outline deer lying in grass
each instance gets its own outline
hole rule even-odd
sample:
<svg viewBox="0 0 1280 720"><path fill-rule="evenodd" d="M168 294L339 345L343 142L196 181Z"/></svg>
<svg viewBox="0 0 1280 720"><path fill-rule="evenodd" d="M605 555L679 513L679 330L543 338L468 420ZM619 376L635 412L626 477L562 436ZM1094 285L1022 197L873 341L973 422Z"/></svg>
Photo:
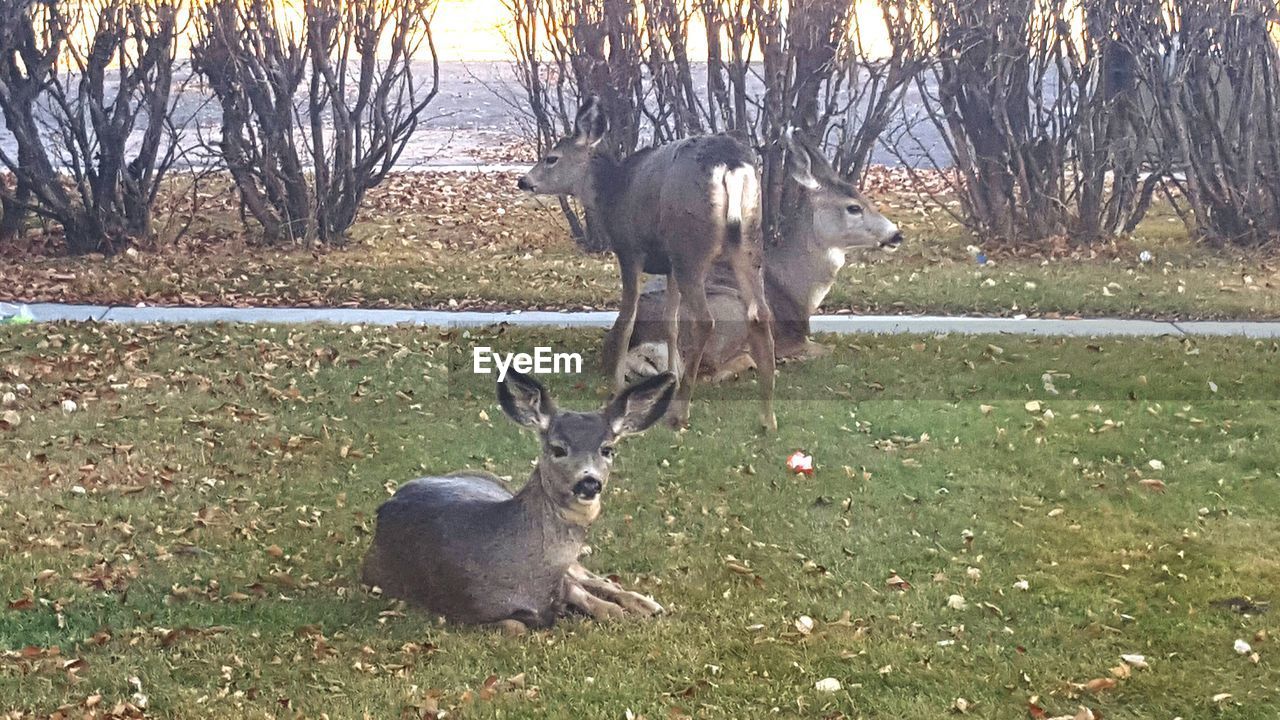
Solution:
<svg viewBox="0 0 1280 720"><path fill-rule="evenodd" d="M832 286L850 251L876 247L894 249L903 241L898 227L875 209L852 185L836 174L823 155L790 130L784 136L789 176L803 188L803 199L784 225L784 243L765 247L765 295L772 312L776 359L803 359L824 353L825 349L809 340L809 318L817 311ZM715 332L703 356L702 370L718 382L753 367L752 357L746 352L746 305L732 274L719 266L712 273L708 294ZM633 375L651 375L666 369L668 355L663 323L666 284L658 277L644 289L626 366Z"/></svg>
<svg viewBox="0 0 1280 720"><path fill-rule="evenodd" d="M578 563L588 529L601 510L600 495L607 485L617 439L643 431L666 414L676 385L671 374L657 375L622 391L600 411L589 413L559 411L545 388L532 378L510 369L496 391L503 412L518 424L539 430L543 449L529 481L513 495L495 475L470 471L409 481L378 509L374 541L363 562L362 582L381 587L385 594L407 600L462 624L497 624L519 633L526 627L547 628L567 610L576 610L597 619L661 613L662 607L651 599L590 573Z"/></svg>
<svg viewBox="0 0 1280 720"><path fill-rule="evenodd" d="M617 323L607 339L603 360L618 389L625 385L627 352L636 316L642 272L666 273L670 292L664 296L661 331L673 348L671 369L679 378L679 390L669 418L675 427L687 426L690 401L698 373L682 373L682 366L698 368L714 327L706 296L707 275L717 260L733 276L744 305L743 326L752 358L760 369L761 425L768 430L777 429L772 403L774 387L772 324L761 269L763 250L760 211L760 191L754 152L739 139L726 135L698 136L643 150L619 163L598 148L608 129L607 119L594 95L582 105L576 117L574 134L559 141L518 183L519 188L541 194L578 196L592 223L606 234L620 266L623 289ZM678 314L687 342L679 343Z"/></svg>

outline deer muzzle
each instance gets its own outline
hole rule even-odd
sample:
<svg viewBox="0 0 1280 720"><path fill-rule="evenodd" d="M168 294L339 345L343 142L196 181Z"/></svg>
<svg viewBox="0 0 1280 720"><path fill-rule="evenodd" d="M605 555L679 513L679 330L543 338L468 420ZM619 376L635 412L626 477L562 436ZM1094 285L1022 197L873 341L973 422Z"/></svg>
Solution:
<svg viewBox="0 0 1280 720"><path fill-rule="evenodd" d="M897 232L890 238L880 243L880 248L888 250L895 250L902 244L904 239L901 232Z"/></svg>
<svg viewBox="0 0 1280 720"><path fill-rule="evenodd" d="M589 502L593 500L601 493L603 486L601 481L594 477L587 477L580 480L574 485L573 490L574 495L580 500L585 502Z"/></svg>

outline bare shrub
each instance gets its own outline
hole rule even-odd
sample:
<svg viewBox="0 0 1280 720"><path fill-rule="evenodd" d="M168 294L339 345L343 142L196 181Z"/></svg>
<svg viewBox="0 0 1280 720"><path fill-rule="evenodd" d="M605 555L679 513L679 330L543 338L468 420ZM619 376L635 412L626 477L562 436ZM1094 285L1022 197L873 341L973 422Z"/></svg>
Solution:
<svg viewBox="0 0 1280 720"><path fill-rule="evenodd" d="M1272 0L1137 0L1134 5L1147 21L1132 26L1124 38L1160 130L1157 140L1158 154L1175 162L1178 172L1169 179L1173 190L1170 197L1189 228L1197 236L1212 241L1256 246L1280 236L1280 57L1273 32L1280 15Z"/></svg>
<svg viewBox="0 0 1280 720"><path fill-rule="evenodd" d="M1168 168L1160 164L1143 167L1152 138L1145 108L1134 91L1128 48L1120 41L1123 34L1142 21L1125 0L929 0L939 48L933 66L916 78L926 118L942 135L946 157L934 158L937 168L953 167L953 190L961 203L957 218L974 232L989 237L1034 241L1063 235L1086 241L1134 229L1149 207L1151 197Z"/></svg>
<svg viewBox="0 0 1280 720"><path fill-rule="evenodd" d="M339 243L354 220L367 190L379 184L393 168L439 89L439 66L429 24L435 0L303 0L301 22L295 26L282 19L283 0L246 3L239 0L212 0L202 11L192 52L195 69L206 81L221 108L221 135L215 148L235 182L243 206L273 241ZM428 81L418 78L412 63L425 54L433 69Z"/></svg>
<svg viewBox="0 0 1280 720"><path fill-rule="evenodd" d="M132 239L151 235L151 208L163 180L177 158L172 96L177 39L181 33L182 0L88 0L77 4L47 0L26 0L0 5L0 108L17 153L0 152L0 161L13 176L13 189L3 191L4 220L0 228L0 239L10 238L22 228L24 214L31 212L62 225L69 253L118 252Z"/></svg>

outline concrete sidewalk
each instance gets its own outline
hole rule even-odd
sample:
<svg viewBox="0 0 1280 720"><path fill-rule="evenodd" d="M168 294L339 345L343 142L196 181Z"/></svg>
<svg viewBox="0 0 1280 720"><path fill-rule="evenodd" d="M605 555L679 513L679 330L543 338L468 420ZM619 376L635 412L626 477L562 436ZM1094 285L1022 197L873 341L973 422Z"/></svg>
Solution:
<svg viewBox="0 0 1280 720"><path fill-rule="evenodd" d="M608 328L617 316L614 312L557 312L539 311L495 312L332 308L132 307L39 303L28 306L37 322L66 321L80 322L91 321L137 324L158 323L270 323L279 324L324 323L347 325L387 325L406 324L448 327L472 327L504 323L515 326L534 326L564 328ZM1027 319L982 317L825 315L813 317L812 327L815 332L846 334L999 334L1080 337L1124 336L1136 337L1171 336L1229 336L1259 338L1280 338L1280 322L1216 321L1175 322L1119 319Z"/></svg>

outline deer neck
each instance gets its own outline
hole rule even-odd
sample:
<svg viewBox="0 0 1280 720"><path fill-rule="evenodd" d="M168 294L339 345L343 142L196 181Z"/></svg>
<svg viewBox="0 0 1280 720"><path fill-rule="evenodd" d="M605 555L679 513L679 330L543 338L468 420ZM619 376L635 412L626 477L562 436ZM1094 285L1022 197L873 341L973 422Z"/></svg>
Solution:
<svg viewBox="0 0 1280 720"><path fill-rule="evenodd" d="M585 541L587 530L600 512L599 496L592 504L573 503L569 508L558 502L547 493L541 475L541 468L537 467L533 472L527 482L513 498L514 502L518 503L535 529L535 534L540 534L546 541L563 540L580 544Z"/></svg>
<svg viewBox="0 0 1280 720"><path fill-rule="evenodd" d="M629 187L629 178L625 165L604 152L593 153L590 162L589 171L583 181L583 186L579 192L579 196L587 210L594 216L607 220Z"/></svg>
<svg viewBox="0 0 1280 720"><path fill-rule="evenodd" d="M835 248L822 250L815 247L813 230L810 222L803 219L811 215L807 205L802 205L794 215L785 235L786 240L781 244L769 246L766 251L767 256L766 269L775 291L785 294L792 305L803 309L805 318L814 314L825 299L841 270L847 262L846 251Z"/></svg>

